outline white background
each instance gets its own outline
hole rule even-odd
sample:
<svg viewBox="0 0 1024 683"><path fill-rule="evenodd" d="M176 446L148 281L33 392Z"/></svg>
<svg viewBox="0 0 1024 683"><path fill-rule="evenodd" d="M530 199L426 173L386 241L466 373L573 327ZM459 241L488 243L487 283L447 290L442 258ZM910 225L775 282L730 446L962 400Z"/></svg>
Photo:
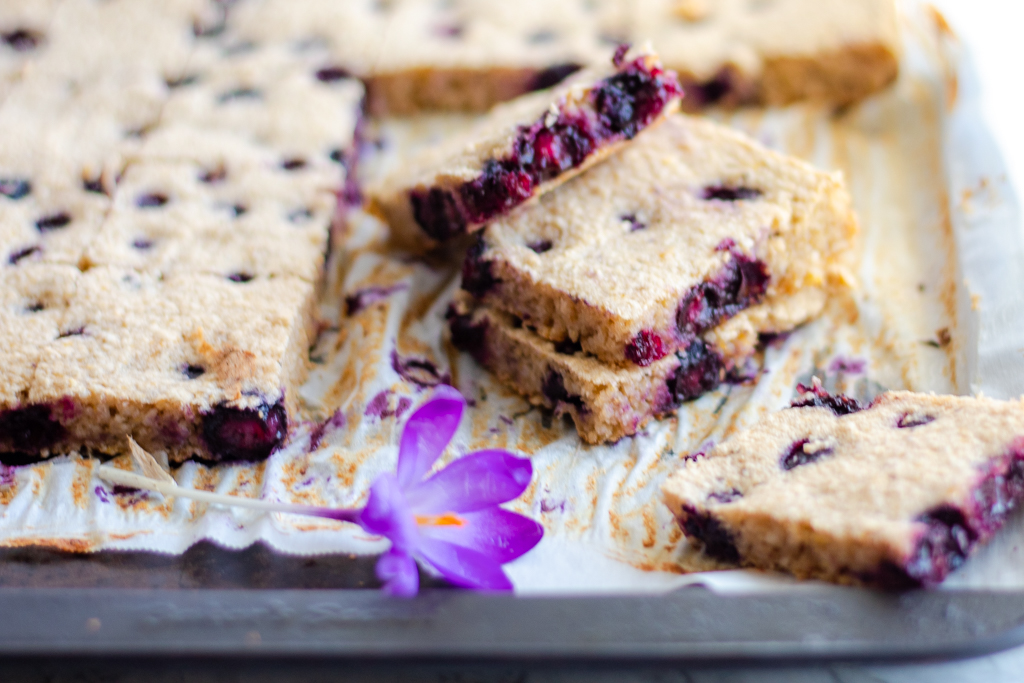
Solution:
<svg viewBox="0 0 1024 683"><path fill-rule="evenodd" d="M1021 113L1024 102L1024 0L931 0L932 4L941 10L954 30L968 47L981 78L984 116L1001 147L1019 198L1024 197L1022 182L1024 178L1024 118ZM1024 681L1024 670L1020 677Z"/></svg>

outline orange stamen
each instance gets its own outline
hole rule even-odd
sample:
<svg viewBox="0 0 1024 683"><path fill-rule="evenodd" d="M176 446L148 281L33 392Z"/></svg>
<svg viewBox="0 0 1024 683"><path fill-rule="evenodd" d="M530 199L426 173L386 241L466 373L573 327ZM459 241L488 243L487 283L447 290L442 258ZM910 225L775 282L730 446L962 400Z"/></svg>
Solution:
<svg viewBox="0 0 1024 683"><path fill-rule="evenodd" d="M464 526L466 521L453 513L446 513L439 515L415 515L416 524L423 526Z"/></svg>

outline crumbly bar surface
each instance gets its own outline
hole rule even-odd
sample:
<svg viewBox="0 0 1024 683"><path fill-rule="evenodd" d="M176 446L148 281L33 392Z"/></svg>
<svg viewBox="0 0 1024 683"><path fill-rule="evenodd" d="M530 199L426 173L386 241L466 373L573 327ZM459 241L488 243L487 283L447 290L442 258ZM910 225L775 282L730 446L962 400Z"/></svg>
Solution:
<svg viewBox="0 0 1024 683"><path fill-rule="evenodd" d="M686 463L663 484L664 498L688 536L702 543L707 554L726 562L790 572L799 577L894 588L937 584L1001 526L1010 512L1024 497L1024 402L894 392L883 394L869 407L860 411L853 404L819 392L772 416Z"/></svg>
<svg viewBox="0 0 1024 683"><path fill-rule="evenodd" d="M679 115L641 136L611 159L485 229L467 257L462 286L487 304L521 318L547 340L579 342L583 350L609 363L649 365L725 322L715 333L715 344L733 354L748 355L757 343L757 333L786 331L819 313L828 295L851 283L851 261L857 226L841 176L822 172L800 161L769 150L737 132L705 120Z"/></svg>
<svg viewBox="0 0 1024 683"><path fill-rule="evenodd" d="M27 9L0 8L0 29L8 19L36 33L20 42L17 63L0 61L11 87L0 92L0 276L4 285L0 333L9 348L0 403L0 459L28 460L75 450L115 454L126 450L125 435L177 462L195 457L210 461L263 459L282 444L298 414L297 389L305 377L316 326L314 306L340 201L352 195L351 165L363 97L362 85L335 67L325 45L243 40L231 27L228 5L213 0L125 1L62 0L42 19Z"/></svg>
<svg viewBox="0 0 1024 683"><path fill-rule="evenodd" d="M748 358L728 357L701 338L695 339L690 345L647 366L621 368L607 365L588 355L572 344L557 345L539 336L509 314L475 305L469 297L456 298L448 312L450 339L455 347L470 354L482 365L533 403L571 416L582 440L594 444L611 441L635 434L652 419L672 413L682 402L696 398L724 382L730 371L742 366Z"/></svg>
<svg viewBox="0 0 1024 683"><path fill-rule="evenodd" d="M603 159L647 127L657 123L677 108L680 93L674 75L662 70L656 56L642 51L627 53L619 51L609 68L584 71L555 88L521 98L496 108L468 132L424 151L368 192L371 200L390 223L395 242L404 247L422 250L478 229L485 223L542 194Z"/></svg>

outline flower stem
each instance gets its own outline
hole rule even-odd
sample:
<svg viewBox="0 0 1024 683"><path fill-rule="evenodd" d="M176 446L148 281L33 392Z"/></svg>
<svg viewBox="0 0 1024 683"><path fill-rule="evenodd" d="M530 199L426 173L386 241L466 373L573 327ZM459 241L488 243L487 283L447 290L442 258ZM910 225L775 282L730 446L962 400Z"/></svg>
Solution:
<svg viewBox="0 0 1024 683"><path fill-rule="evenodd" d="M167 496L176 496L213 504L251 509L267 512L280 512L352 522L357 522L361 509L336 509L305 505L284 503L219 494L211 492L178 487L176 483L161 481L106 465L102 465L97 468L97 474L102 480L129 487L155 491Z"/></svg>

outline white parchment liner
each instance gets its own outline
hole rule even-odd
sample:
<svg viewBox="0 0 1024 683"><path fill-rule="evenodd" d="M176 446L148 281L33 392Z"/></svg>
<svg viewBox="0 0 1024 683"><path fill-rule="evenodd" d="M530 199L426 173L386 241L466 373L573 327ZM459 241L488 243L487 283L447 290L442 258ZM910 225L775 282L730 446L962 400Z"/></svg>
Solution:
<svg viewBox="0 0 1024 683"><path fill-rule="evenodd" d="M676 418L655 423L639 436L597 448L582 445L571 426L542 414L443 342L444 312L458 281L455 266L421 264L381 247L383 227L370 217L356 216L324 297L321 315L332 324L313 353L318 362L302 393L310 418L266 464L209 468L190 462L174 473L181 486L302 503L341 506L360 505L373 478L395 466L400 418L430 395L428 385L451 380L472 404L442 463L481 448L504 447L532 457L536 479L522 498L509 506L542 522L547 533L539 547L507 568L519 592L661 591L697 581L721 590L800 589L794 580L744 571L680 574L679 564L692 570L706 567L682 538L657 490L684 455L788 404L795 384L817 373L830 387L868 399L884 387L1013 398L1024 389L1024 280L1024 247L1017 206L997 151L981 120L973 80L954 39L929 10L915 5L905 8L903 73L895 88L845 112L807 105L768 111L745 111L722 118L768 145L845 173L863 226L861 288L851 301L834 301L826 315L766 350L764 374L756 384L724 388L683 407ZM39 544L79 551L114 549L179 553L203 538L236 549L260 540L286 554L378 553L388 545L347 524L280 514L264 515L142 493L117 491L92 476L95 462L69 455L40 465L0 470L0 546ZM1019 515L946 586L1023 587L1024 520ZM370 131L377 144L362 168L369 178L401 162L402 154L466 123L454 116L380 122ZM379 301L347 317L343 300L359 291L377 292ZM311 453L311 436L319 423L322 437Z"/></svg>

